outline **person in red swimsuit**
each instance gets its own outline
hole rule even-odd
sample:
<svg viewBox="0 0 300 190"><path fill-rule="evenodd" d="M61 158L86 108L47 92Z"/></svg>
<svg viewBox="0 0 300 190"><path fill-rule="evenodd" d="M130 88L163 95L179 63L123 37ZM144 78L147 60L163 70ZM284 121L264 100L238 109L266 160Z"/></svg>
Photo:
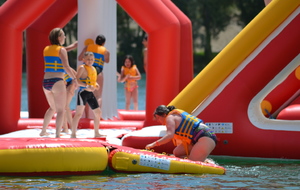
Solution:
<svg viewBox="0 0 300 190"><path fill-rule="evenodd" d="M124 82L125 92L126 110L129 110L130 108L131 100L133 100L133 102L134 110L138 110L138 85L137 80L139 80L141 79L141 75L138 69L134 63L134 60L132 56L131 55L127 55L124 60L123 64L124 64L121 69L120 79L117 80L120 82Z"/></svg>

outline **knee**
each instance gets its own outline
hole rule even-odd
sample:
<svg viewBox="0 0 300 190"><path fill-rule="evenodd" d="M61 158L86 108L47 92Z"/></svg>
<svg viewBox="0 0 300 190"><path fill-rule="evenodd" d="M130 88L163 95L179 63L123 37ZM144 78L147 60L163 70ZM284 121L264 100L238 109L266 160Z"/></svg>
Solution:
<svg viewBox="0 0 300 190"><path fill-rule="evenodd" d="M173 155L176 157L182 156L180 154L179 156L178 150L177 152L175 148L173 151Z"/></svg>
<svg viewBox="0 0 300 190"><path fill-rule="evenodd" d="M95 115L95 117L101 117L102 112L100 108L96 108L98 109L93 110Z"/></svg>

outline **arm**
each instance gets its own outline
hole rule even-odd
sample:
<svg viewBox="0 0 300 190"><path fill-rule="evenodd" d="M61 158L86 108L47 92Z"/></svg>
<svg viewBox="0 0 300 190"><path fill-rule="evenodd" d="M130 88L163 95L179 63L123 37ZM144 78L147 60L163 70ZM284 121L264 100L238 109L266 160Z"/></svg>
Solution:
<svg viewBox="0 0 300 190"><path fill-rule="evenodd" d="M74 69L70 67L68 60L68 57L67 52L65 48L61 48L60 51L60 59L62 60L62 64L64 68L67 73L71 78L76 79L76 75ZM76 81L75 84L75 88L78 86L76 85L77 81L75 80Z"/></svg>
<svg viewBox="0 0 300 190"><path fill-rule="evenodd" d="M107 49L106 52L104 54L104 61L105 63L109 63L110 59L110 53Z"/></svg>
<svg viewBox="0 0 300 190"><path fill-rule="evenodd" d="M147 49L144 49L143 54L143 58L144 68L145 72L147 70L146 66L147 68Z"/></svg>
<svg viewBox="0 0 300 190"><path fill-rule="evenodd" d="M95 87L90 85L88 85L80 80L80 79L83 75L83 74L85 71L85 69L83 65L82 65L80 66L79 67L77 71L76 79L78 83L79 86L87 87L85 88L89 90L89 91L93 91L98 88L99 88L99 86L97 82Z"/></svg>
<svg viewBox="0 0 300 190"><path fill-rule="evenodd" d="M77 48L78 42L79 41L76 41L70 45L64 48L68 51L68 52L72 50Z"/></svg>
<svg viewBox="0 0 300 190"><path fill-rule="evenodd" d="M78 85L81 86L85 87L88 85L84 83L80 80L80 79L85 69L83 66L84 65L82 65L78 67L77 72L76 78L77 78Z"/></svg>
<svg viewBox="0 0 300 190"><path fill-rule="evenodd" d="M78 60L81 61L83 60L84 53L86 52L87 48L87 46L85 46L81 52L78 57Z"/></svg>
<svg viewBox="0 0 300 190"><path fill-rule="evenodd" d="M118 77L118 82L122 83L126 81L128 78L129 77L124 75L124 70L122 66L121 71L120 77Z"/></svg>
<svg viewBox="0 0 300 190"><path fill-rule="evenodd" d="M128 76L128 79L140 80L141 79L141 75L137 67L136 66L137 75L135 76Z"/></svg>
<svg viewBox="0 0 300 190"><path fill-rule="evenodd" d="M150 144L146 145L145 149L150 149L156 146L161 146L159 145L165 144L169 142L173 139L175 131L176 125L176 121L174 116L173 115L169 115L168 117L167 115L166 121L166 125L167 131L165 136L164 136L160 139Z"/></svg>
<svg viewBox="0 0 300 190"><path fill-rule="evenodd" d="M62 64L65 70L70 77L73 78L74 83L75 87L75 89L76 89L78 85L76 79L75 81L76 77L76 76L73 68L71 68L68 61L68 57L67 52L65 48L61 48L60 51L60 59L62 60Z"/></svg>
<svg viewBox="0 0 300 190"><path fill-rule="evenodd" d="M116 74L117 78L117 82L121 82L121 75L117 70Z"/></svg>

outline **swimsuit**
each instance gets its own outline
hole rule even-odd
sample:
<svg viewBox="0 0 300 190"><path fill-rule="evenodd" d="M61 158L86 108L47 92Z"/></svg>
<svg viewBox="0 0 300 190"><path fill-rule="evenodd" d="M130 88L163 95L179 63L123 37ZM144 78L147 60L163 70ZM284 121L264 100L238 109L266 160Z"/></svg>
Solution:
<svg viewBox="0 0 300 190"><path fill-rule="evenodd" d="M188 156L188 145L197 143L198 140L202 137L208 137L212 139L217 145L217 138L214 132L208 127L204 124L202 120L192 115L191 115L184 111L179 109L174 109L168 114L177 114L181 115L182 119L179 125L175 131L173 141L175 145L178 145L178 142L181 142L183 145Z"/></svg>
<svg viewBox="0 0 300 190"><path fill-rule="evenodd" d="M51 91L52 89L52 88L56 82L63 80L62 78L51 78L49 79L44 79L43 82L43 87L47 90Z"/></svg>
<svg viewBox="0 0 300 190"><path fill-rule="evenodd" d="M45 46L43 53L44 57L44 63L45 67L44 72L65 72L63 67L62 62L59 56L60 50L63 47L56 45ZM61 80L64 80L61 78L51 78L47 79L44 79L43 82L43 87L47 90L51 91L55 83Z"/></svg>
<svg viewBox="0 0 300 190"><path fill-rule="evenodd" d="M217 138L214 131L207 126L202 123L200 123L198 127L195 129L193 134L192 141L193 144L197 143L197 142L200 138L205 136L208 137L212 138L215 142L217 145Z"/></svg>
<svg viewBox="0 0 300 190"><path fill-rule="evenodd" d="M88 91L84 90L87 88L81 86L78 92L77 105L80 106L86 105L86 103L88 103L92 110L93 110L100 107L99 106L97 99L95 97L93 92ZM83 66L86 70L88 74L89 75L85 78L79 78L81 79L79 80L88 85L94 86L95 88L96 84L97 76L96 69L92 66L88 66L84 64Z"/></svg>
<svg viewBox="0 0 300 190"><path fill-rule="evenodd" d="M100 107L99 106L99 105L95 97L93 92L88 91L84 90L80 90L78 93L77 101L77 105L79 106L83 106L86 105L87 102L92 110L93 110Z"/></svg>
<svg viewBox="0 0 300 190"><path fill-rule="evenodd" d="M137 81L138 80L131 79L127 79L125 82L125 89L129 91L130 92L131 92L135 89L138 88ZM124 66L122 66L122 68L124 71L124 75L127 76L125 75L136 76L137 74L136 65L134 65L130 68L128 68Z"/></svg>

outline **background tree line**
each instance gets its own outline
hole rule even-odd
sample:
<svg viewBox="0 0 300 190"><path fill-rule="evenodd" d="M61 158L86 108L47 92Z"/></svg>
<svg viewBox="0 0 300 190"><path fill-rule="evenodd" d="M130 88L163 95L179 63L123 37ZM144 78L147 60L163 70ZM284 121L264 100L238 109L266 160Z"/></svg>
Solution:
<svg viewBox="0 0 300 190"><path fill-rule="evenodd" d="M246 26L265 6L263 0L228 0L224 1L216 0L173 0L172 2L191 20L192 24L194 59L194 72L198 73L216 56L218 52L212 52L211 40L217 38L221 31L225 31L227 26L233 22L242 27ZM139 27L136 23L119 5L117 8L117 40L118 44L117 57L117 68L120 69L124 56L128 54L133 56L136 64L141 72L144 72L143 65L143 56L142 52L143 48L142 40L146 34L141 27ZM74 18L65 28L67 34L69 34L77 29L77 18Z"/></svg>
<svg viewBox="0 0 300 190"><path fill-rule="evenodd" d="M194 72L197 73L201 71L219 52L212 52L212 46L211 41L219 36L220 32L225 31L227 26L233 22L242 27L246 26L265 6L263 0L228 0L224 1L216 0L173 0L172 2L191 20L192 24L194 59ZM144 73L143 66L143 57L142 53L143 47L142 41L145 35L146 35L142 28L138 26L134 20L118 5L117 10L117 40L118 44L117 55L117 69L121 67L124 56L128 54L133 56L136 64L140 71ZM77 39L77 15L63 28L68 35L67 44L69 44ZM77 51L71 51L69 55L70 63L74 69L76 66L76 61ZM25 56L24 58L23 68L26 69ZM0 0L0 5L2 5L6 0ZM24 57L25 55L26 47L24 47Z"/></svg>

